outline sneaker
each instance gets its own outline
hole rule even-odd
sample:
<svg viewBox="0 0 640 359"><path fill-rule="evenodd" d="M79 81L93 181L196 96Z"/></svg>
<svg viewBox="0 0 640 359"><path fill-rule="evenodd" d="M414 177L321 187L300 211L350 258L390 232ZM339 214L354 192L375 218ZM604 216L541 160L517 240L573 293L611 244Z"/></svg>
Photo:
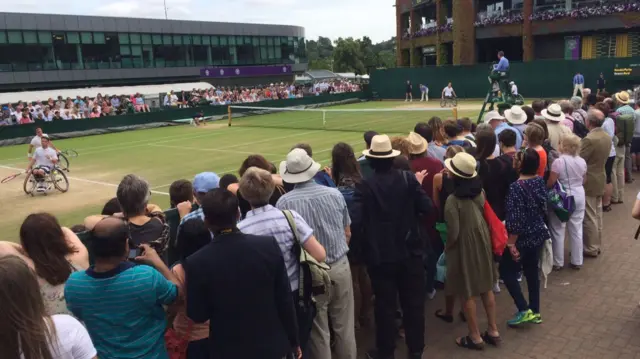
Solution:
<svg viewBox="0 0 640 359"><path fill-rule="evenodd" d="M542 324L543 320L542 322L541 314L539 313L534 313L532 317L531 323L538 324Z"/></svg>
<svg viewBox="0 0 640 359"><path fill-rule="evenodd" d="M429 300L433 300L436 294L436 290L435 287L432 291L427 293L427 297Z"/></svg>
<svg viewBox="0 0 640 359"><path fill-rule="evenodd" d="M530 309L528 310L516 313L513 318L507 321L507 325L510 326L519 326L519 325L527 323L532 322L534 315L533 313Z"/></svg>
<svg viewBox="0 0 640 359"><path fill-rule="evenodd" d="M40 182L38 183L36 188L37 192L45 192L46 190L45 184L42 182Z"/></svg>

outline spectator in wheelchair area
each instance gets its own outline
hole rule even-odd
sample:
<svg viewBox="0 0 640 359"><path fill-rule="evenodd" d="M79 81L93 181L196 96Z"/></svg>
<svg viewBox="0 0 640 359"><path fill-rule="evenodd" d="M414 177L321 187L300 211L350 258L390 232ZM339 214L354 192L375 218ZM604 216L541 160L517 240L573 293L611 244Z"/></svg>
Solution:
<svg viewBox="0 0 640 359"><path fill-rule="evenodd" d="M132 245L139 246L142 244L150 244L161 256L167 248L169 240L169 228L166 224L163 212L157 205L149 204L150 194L151 194L148 183L142 178L136 175L129 174L122 179L116 191L116 196L123 212L112 215L116 217L124 218L128 228ZM90 231L101 221L108 216L98 215L94 215L86 218L84 224Z"/></svg>
<svg viewBox="0 0 640 359"><path fill-rule="evenodd" d="M43 134L40 138L41 142L41 147L37 148L36 149L32 158L31 159L27 168L27 172L31 172L38 183L37 188L38 193L46 191L46 185L44 181L44 177L50 174L52 169L55 167L58 162L57 152L49 146L50 142L49 137Z"/></svg>
<svg viewBox="0 0 640 359"><path fill-rule="evenodd" d="M135 261L144 265L138 265L128 260L130 251L130 227L127 221L117 217L107 217L99 221L93 228L91 234L90 248L94 258L94 264L85 271L74 272L67 281L64 292L68 307L74 316L84 323L101 358L168 358L164 338L166 326L166 317L163 306L173 304L178 299L179 293L176 277L164 264L155 250L147 244L141 244L142 250L136 253Z"/></svg>
<svg viewBox="0 0 640 359"><path fill-rule="evenodd" d="M53 215L44 212L31 214L24 220L19 230L20 243L6 242L0 242L0 257L6 255L13 255L22 259L27 265L33 269L37 277L45 309L47 315L66 314L70 313L66 305L64 293L65 284L73 272L85 270L89 267L89 257L87 249L74 232L65 227L61 227L58 221Z"/></svg>

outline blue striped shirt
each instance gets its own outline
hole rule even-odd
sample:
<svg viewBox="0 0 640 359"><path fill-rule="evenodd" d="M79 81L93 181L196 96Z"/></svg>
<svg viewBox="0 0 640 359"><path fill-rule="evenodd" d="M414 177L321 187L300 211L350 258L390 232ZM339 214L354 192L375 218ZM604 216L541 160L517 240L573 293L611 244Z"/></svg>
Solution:
<svg viewBox="0 0 640 359"><path fill-rule="evenodd" d="M295 256L292 250L295 240L287 220L282 211L270 205L265 206L248 211L245 219L238 223L238 229L245 234L249 234L265 236L273 236L278 244L283 255L292 291L299 289L299 258ZM292 215L294 219L299 239L302 245L312 236L313 230L297 212L291 211Z"/></svg>
<svg viewBox="0 0 640 359"><path fill-rule="evenodd" d="M72 273L65 285L65 295L67 306L72 313L85 324L98 353L98 358L109 359L127 359L131 358L168 359L168 355L165 347L164 334L166 327L166 317L162 306L174 303L178 293L177 287L166 279L152 267L144 265L135 265L129 262L124 262L112 271L100 273L93 271L93 266L85 271Z"/></svg>
<svg viewBox="0 0 640 359"><path fill-rule="evenodd" d="M276 204L277 209L286 209L298 212L314 230L315 236L325 249L327 257L325 261L329 264L334 263L345 256L349 250L346 238L345 230L351 223L344 197L339 190L320 185L312 181L297 184L293 190L283 195Z"/></svg>

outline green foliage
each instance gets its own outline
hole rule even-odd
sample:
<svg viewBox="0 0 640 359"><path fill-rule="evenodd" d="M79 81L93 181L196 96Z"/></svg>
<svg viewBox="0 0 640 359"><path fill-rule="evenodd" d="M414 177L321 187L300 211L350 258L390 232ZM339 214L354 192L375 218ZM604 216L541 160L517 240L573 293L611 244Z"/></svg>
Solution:
<svg viewBox="0 0 640 359"><path fill-rule="evenodd" d="M328 38L319 36L318 40L307 40L306 45L307 54L310 69L327 69L336 72L353 72L359 75L370 74L375 68L394 68L396 61L395 56L396 45L395 38L375 44L366 36L361 39L347 38L339 38L333 42Z"/></svg>

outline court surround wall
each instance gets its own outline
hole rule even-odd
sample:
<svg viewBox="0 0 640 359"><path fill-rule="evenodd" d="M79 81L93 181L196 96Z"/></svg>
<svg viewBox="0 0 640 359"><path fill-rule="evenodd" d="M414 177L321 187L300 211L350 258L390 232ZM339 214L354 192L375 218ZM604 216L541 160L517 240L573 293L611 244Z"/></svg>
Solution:
<svg viewBox="0 0 640 359"><path fill-rule="evenodd" d="M607 91L611 92L623 89L633 88L632 84L640 84L640 79L623 81L613 78L613 69L616 65L620 67L626 67L632 64L640 64L640 57L630 57L628 58L605 58L589 60L547 60L518 63L511 63L511 79L516 82L520 93L527 99L546 98L561 98L570 96L573 90L572 79L576 72L581 72L585 78L587 87L595 90L598 76L602 71L607 81ZM377 92L379 97L385 99L404 99L406 88L406 81L410 80L413 85L413 98L420 98L419 84L423 83L429 87L429 94L431 98L439 98L443 88L451 81L459 98L484 98L489 88L488 76L490 64L481 64L465 66L434 66L418 68L402 68L375 70L371 75L370 83L373 91Z"/></svg>
<svg viewBox="0 0 640 359"><path fill-rule="evenodd" d="M44 133L52 135L73 133L78 134L89 134L104 133L104 131L92 133L97 130L130 128L131 129L147 126L155 126L162 123L174 124L176 120L188 119L194 117L198 112L202 111L205 117L226 115L228 111L228 106L206 106L193 108L164 110L156 112L94 118L76 120L45 122L39 121L33 124L6 126L0 126L0 144L15 144L25 142L21 140L31 138L35 132L35 127L41 127ZM294 107L363 98L366 95L362 92L336 94L313 96L297 99L276 100L253 103L247 105L275 108Z"/></svg>

